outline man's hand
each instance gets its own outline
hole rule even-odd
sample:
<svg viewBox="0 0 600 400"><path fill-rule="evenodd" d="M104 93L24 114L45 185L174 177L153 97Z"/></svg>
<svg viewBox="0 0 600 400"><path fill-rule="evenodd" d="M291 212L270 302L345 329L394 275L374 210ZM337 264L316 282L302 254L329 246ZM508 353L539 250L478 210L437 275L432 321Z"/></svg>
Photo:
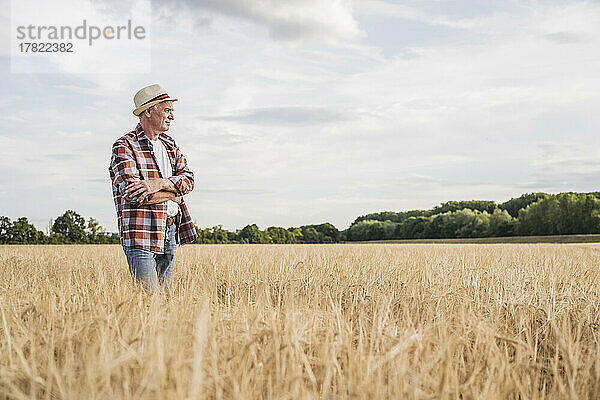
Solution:
<svg viewBox="0 0 600 400"><path fill-rule="evenodd" d="M141 203L145 198L152 194L164 189L168 189L173 184L168 179L157 178L153 179L144 180L128 185L125 189L125 200L131 202L137 200Z"/></svg>
<svg viewBox="0 0 600 400"><path fill-rule="evenodd" d="M138 205L147 205L154 204L163 203L169 200L171 200L179 204L183 203L182 202L183 197L178 197L175 193L168 191L164 190L160 190L159 192L150 195L138 203Z"/></svg>

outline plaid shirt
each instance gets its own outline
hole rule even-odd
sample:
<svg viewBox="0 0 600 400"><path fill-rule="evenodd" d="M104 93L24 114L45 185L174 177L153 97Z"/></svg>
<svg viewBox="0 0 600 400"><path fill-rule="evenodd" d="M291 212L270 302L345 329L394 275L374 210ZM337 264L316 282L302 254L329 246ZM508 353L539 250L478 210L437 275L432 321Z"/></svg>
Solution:
<svg viewBox="0 0 600 400"><path fill-rule="evenodd" d="M117 218L122 245L135 248L147 250L156 253L162 253L164 249L164 236L167 216L166 203L142 205L126 201L124 197L126 186L130 183L153 178L163 178L152 150L152 145L138 122L135 130L116 140L112 147L112 155L109 169ZM173 176L168 178L174 185L178 192L178 196L182 196L192 191L194 184L194 175L190 170L184 157L172 138L164 133L160 133L158 138L164 145L171 161ZM176 242L180 244L193 243L197 237L196 231L187 207L182 199L179 212L175 218L177 226Z"/></svg>

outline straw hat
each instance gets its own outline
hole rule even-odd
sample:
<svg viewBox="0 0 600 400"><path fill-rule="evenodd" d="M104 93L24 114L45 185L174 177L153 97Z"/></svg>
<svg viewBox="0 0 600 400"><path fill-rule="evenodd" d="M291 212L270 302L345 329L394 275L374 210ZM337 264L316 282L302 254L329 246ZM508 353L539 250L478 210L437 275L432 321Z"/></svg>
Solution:
<svg viewBox="0 0 600 400"><path fill-rule="evenodd" d="M177 101L178 99L174 98L170 98L164 89L158 84L154 84L143 88L138 91L133 98L135 107L136 107L133 112L134 115L138 116L145 110L149 108L154 105L164 101Z"/></svg>

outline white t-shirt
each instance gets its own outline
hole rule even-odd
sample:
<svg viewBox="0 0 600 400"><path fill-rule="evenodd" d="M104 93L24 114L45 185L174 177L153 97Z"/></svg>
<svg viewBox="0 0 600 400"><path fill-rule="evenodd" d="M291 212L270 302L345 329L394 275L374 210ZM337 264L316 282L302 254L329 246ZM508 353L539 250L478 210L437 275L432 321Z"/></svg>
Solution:
<svg viewBox="0 0 600 400"><path fill-rule="evenodd" d="M165 179L172 176L172 169L168 154L166 149L163 144L161 140L149 140L152 144L154 154L158 163L158 166L162 175ZM167 208L167 216L176 216L179 210L179 205L173 201L169 200L166 202Z"/></svg>

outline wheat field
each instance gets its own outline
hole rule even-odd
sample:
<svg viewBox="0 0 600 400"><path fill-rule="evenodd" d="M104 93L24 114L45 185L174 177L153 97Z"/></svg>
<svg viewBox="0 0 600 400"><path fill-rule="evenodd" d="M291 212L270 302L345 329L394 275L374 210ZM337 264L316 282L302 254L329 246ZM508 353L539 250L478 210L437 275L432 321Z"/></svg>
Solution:
<svg viewBox="0 0 600 400"><path fill-rule="evenodd" d="M587 399L600 397L600 361L599 330L600 253L595 245L440 245L358 244L354 245L187 245L178 249L171 292L148 296L129 276L125 257L120 246L0 246L0 399L520 399Z"/></svg>

